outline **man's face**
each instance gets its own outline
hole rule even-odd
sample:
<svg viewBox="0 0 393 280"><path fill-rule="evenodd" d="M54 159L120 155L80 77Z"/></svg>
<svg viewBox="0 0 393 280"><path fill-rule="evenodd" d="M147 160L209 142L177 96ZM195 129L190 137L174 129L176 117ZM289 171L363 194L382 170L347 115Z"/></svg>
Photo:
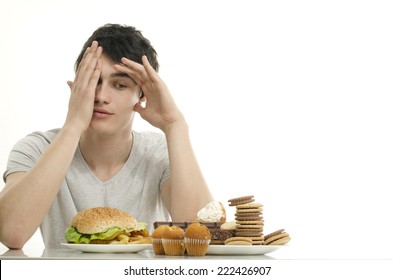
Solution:
<svg viewBox="0 0 393 280"><path fill-rule="evenodd" d="M134 111L133 111L135 104L139 102L141 91L140 87L128 75L119 72L113 67L115 63L109 58L104 53L101 57L102 65L102 69L96 90L95 102L93 116L91 121L90 128L108 134L112 134L123 131L129 131L133 122Z"/></svg>

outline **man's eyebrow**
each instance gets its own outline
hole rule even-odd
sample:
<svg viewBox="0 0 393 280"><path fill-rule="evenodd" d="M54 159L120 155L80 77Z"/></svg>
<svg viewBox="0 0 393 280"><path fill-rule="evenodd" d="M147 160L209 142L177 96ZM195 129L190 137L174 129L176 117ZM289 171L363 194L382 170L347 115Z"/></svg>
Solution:
<svg viewBox="0 0 393 280"><path fill-rule="evenodd" d="M111 74L111 77L118 77L122 78L123 77L132 79L130 78L132 77L129 77L126 73L122 73L118 72L120 73L115 73Z"/></svg>
<svg viewBox="0 0 393 280"><path fill-rule="evenodd" d="M111 76L113 78L127 78L131 80L136 84L137 84L135 80L125 73L119 72L115 73L112 73Z"/></svg>

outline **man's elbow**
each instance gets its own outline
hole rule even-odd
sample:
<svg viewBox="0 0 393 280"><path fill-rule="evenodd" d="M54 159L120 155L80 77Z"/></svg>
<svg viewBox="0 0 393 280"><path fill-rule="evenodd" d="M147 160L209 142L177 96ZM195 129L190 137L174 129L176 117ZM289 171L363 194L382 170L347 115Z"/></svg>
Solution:
<svg viewBox="0 0 393 280"><path fill-rule="evenodd" d="M0 242L8 248L14 250L19 250L23 249L24 246L28 239L26 236L17 231L15 232L10 232L6 230L2 230L0 234Z"/></svg>

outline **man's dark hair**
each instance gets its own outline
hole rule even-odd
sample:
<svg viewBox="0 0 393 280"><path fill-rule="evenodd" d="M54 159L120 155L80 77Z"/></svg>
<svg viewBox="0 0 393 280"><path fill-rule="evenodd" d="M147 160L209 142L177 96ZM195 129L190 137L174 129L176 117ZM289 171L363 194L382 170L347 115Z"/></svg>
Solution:
<svg viewBox="0 0 393 280"><path fill-rule="evenodd" d="M125 57L142 65L142 56L146 55L152 67L158 72L159 66L157 59L157 54L149 40L144 37L140 31L131 26L115 24L106 24L96 30L86 42L83 47L83 48L76 61L75 66L75 70L78 67L87 48L90 47L93 41L97 41L99 45L103 48L103 52L116 63L119 63L122 57Z"/></svg>

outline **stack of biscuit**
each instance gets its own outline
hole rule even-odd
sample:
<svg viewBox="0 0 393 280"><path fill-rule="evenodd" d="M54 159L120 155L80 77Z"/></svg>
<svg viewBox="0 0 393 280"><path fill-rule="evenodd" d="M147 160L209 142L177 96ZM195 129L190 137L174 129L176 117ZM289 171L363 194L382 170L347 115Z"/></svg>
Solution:
<svg viewBox="0 0 393 280"><path fill-rule="evenodd" d="M264 243L263 228L264 224L262 212L263 208L262 204L255 202L254 196L250 195L251 196L246 196L235 198L228 200L229 206L236 207L235 219L236 221L236 228L235 237L244 237L252 240L252 245L263 245Z"/></svg>

